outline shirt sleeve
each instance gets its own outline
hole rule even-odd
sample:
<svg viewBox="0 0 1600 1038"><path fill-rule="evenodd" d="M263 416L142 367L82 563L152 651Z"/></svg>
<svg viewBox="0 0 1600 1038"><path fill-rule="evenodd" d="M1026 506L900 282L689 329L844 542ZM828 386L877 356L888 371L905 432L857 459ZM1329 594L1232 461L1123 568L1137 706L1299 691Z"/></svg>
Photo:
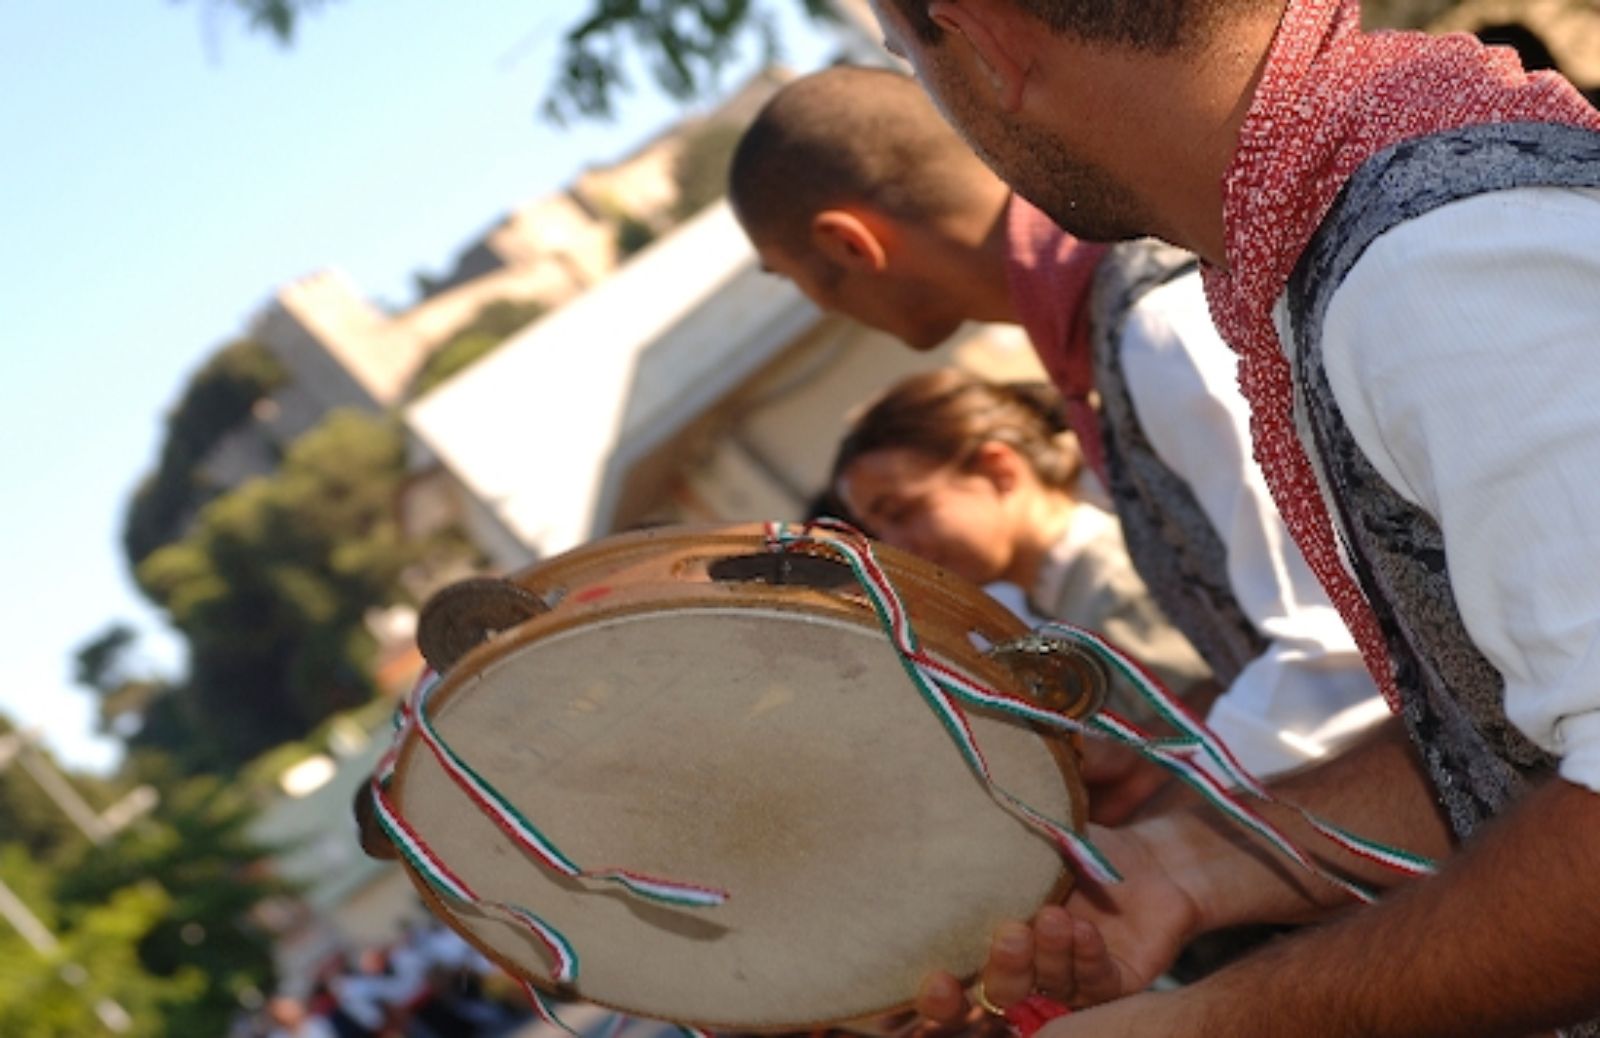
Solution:
<svg viewBox="0 0 1600 1038"><path fill-rule="evenodd" d="M1210 680L1209 668L1184 636L1161 611L1128 557L1119 527L1110 513L1080 511L1074 527L1097 527L1091 516L1103 516L1103 530L1082 544L1072 559L1054 614L1103 633L1115 644L1125 650L1180 696L1199 683ZM1151 709L1132 694L1132 688L1114 680L1110 695L1114 709L1140 723L1151 719Z"/></svg>
<svg viewBox="0 0 1600 1038"><path fill-rule="evenodd" d="M1147 294L1131 312L1122 343L1125 379L1142 427L1161 460L1185 481L1226 547L1228 581L1245 616L1267 640L1267 649L1245 667L1212 707L1208 723L1249 769L1267 775L1296 767L1336 749L1363 728L1388 714L1347 630L1290 537L1251 453L1247 404L1237 386L1236 358L1212 326L1198 275L1185 275Z"/></svg>
<svg viewBox="0 0 1600 1038"><path fill-rule="evenodd" d="M1569 781L1600 790L1600 398L1600 191L1541 188L1494 192L1443 206L1378 238L1351 270L1329 306L1323 329L1325 367L1336 401L1357 444L1395 490L1434 517L1441 527L1452 587L1470 638L1504 678L1506 717L1533 742L1561 759L1560 772Z"/></svg>

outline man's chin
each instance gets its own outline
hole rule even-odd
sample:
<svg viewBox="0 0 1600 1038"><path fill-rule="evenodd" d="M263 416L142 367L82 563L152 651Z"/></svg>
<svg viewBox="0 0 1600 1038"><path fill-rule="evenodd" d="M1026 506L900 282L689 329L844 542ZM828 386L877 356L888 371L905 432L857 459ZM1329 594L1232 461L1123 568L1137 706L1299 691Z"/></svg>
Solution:
<svg viewBox="0 0 1600 1038"><path fill-rule="evenodd" d="M1153 232L1141 226L1145 221L1135 220L1129 213L1084 207L1069 202L1048 206L1035 204L1059 227L1083 242L1111 244L1148 237Z"/></svg>
<svg viewBox="0 0 1600 1038"><path fill-rule="evenodd" d="M899 337L912 350L919 353L932 352L946 343L960 328L960 324L932 328L915 329Z"/></svg>

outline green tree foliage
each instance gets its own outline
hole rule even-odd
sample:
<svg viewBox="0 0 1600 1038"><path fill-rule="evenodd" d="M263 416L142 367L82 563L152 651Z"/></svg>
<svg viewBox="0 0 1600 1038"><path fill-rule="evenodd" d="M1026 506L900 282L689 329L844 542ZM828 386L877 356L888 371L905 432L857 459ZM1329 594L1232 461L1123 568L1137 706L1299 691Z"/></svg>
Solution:
<svg viewBox="0 0 1600 1038"><path fill-rule="evenodd" d="M808 17L820 21L838 18L832 0L593 0L588 14L567 30L555 73L540 108L547 117L559 122L575 117L612 117L617 94L633 87L626 70L631 54L642 59L650 77L673 97L687 99L707 94L742 44L755 44L769 60L777 53L776 12L785 5L797 5ZM267 32L284 44L292 42L300 17L325 4L327 0L224 0L243 15L249 25Z"/></svg>
<svg viewBox="0 0 1600 1038"><path fill-rule="evenodd" d="M362 619L367 611L399 599L399 575L424 549L403 543L393 504L404 472L403 440L395 423L343 410L295 442L275 476L253 480L205 506L187 537L152 554L139 566L138 578L190 643L190 675L177 690L177 722L192 721L214 765L241 764L268 747L300 737L335 712L364 703L374 693L370 676L375 644Z"/></svg>
<svg viewBox="0 0 1600 1038"><path fill-rule="evenodd" d="M98 699L100 711L99 730L120 736L129 749L142 745L141 735L148 726L146 719L156 712L158 703L174 691L169 682L160 678L137 676L130 670L129 658L138 638L137 632L127 623L118 621L108 624L105 629L82 644L75 653L75 682L93 694Z"/></svg>
<svg viewBox="0 0 1600 1038"><path fill-rule="evenodd" d="M481 335L499 340L507 338L521 330L544 314L548 310L542 303L530 300L501 300L485 305L457 335Z"/></svg>
<svg viewBox="0 0 1600 1038"><path fill-rule="evenodd" d="M674 163L673 176L678 188L678 198L674 205L673 216L679 220L686 220L726 194L728 173L733 153L744 130L744 126L725 122L711 122L700 127L687 137Z"/></svg>
<svg viewBox="0 0 1600 1038"><path fill-rule="evenodd" d="M0 844L16 845L36 862L53 866L68 860L83 839L82 835L13 756L0 774ZM103 782L87 782L80 777L74 784L91 805L101 806L111 799ZM19 735L6 719L0 716L0 742L8 742ZM42 749L26 751L48 756Z"/></svg>
<svg viewBox="0 0 1600 1038"><path fill-rule="evenodd" d="M139 967L162 982L181 982L180 987L162 987L155 1003L170 1035L222 1035L243 991L269 989L273 975L270 941L248 921L251 909L264 899L285 892L282 885L268 878L262 867L264 852L246 834L253 813L237 788L211 778L199 778L168 787L157 815L129 828L118 839L99 847L90 847L56 885L55 892L66 925L77 926L124 891L154 884L164 895L163 909L136 938Z"/></svg>
<svg viewBox="0 0 1600 1038"><path fill-rule="evenodd" d="M754 43L770 58L778 51L775 12L791 4L815 21L834 21L838 16L833 0L591 0L590 12L567 30L555 73L540 107L547 117L559 122L575 117L609 117L614 115L617 95L633 87L625 69L631 54L641 57L651 78L674 97L686 99L705 95L741 44ZM302 16L325 5L329 0L222 0L237 10L251 27L262 30L286 45L292 42ZM1364 19L1369 26L1421 28L1459 5L1463 0L1363 0ZM1581 7L1593 0L1565 0L1570 6Z"/></svg>
<svg viewBox="0 0 1600 1038"><path fill-rule="evenodd" d="M779 52L775 18L777 5L756 0L594 0L590 14L568 30L554 80L541 107L546 116L559 122L575 116L612 117L616 93L632 87L625 68L630 54L641 56L652 79L671 96L685 100L706 94L743 43L757 44L768 62ZM831 0L788 0L814 19L829 20L838 17Z"/></svg>
<svg viewBox="0 0 1600 1038"><path fill-rule="evenodd" d="M78 1038L111 1033L96 1007L105 1005L125 1013L132 1024L123 1033L131 1038L201 1037L199 1032L181 1032L168 1028L162 1007L192 999L203 990L203 978L191 969L164 978L150 974L139 962L138 945L170 907L170 900L156 883L139 882L115 891L109 899L82 912L74 925L54 931L60 947L42 954L9 927L0 926L0 1031L8 1038ZM45 869L14 847L0 848L0 877L25 900L46 925L56 926L48 905L40 906L50 881Z"/></svg>
<svg viewBox="0 0 1600 1038"><path fill-rule="evenodd" d="M39 857L22 838L6 798L0 804L0 878L55 937L60 947L40 951L2 922L0 928L0 1035L50 1038L108 1033L94 1007L109 998L134 1020L130 1034L187 1038L211 1038L224 1033L245 991L269 989L274 983L270 944L248 921L253 907L285 889L262 869L264 852L246 835L252 812L237 787L214 779L174 780L168 770L159 809L97 848L55 811L56 844L48 859Z"/></svg>
<svg viewBox="0 0 1600 1038"><path fill-rule="evenodd" d="M419 398L492 352L506 340L481 334L463 334L455 336L432 353L419 371L410 392L413 399Z"/></svg>
<svg viewBox="0 0 1600 1038"><path fill-rule="evenodd" d="M619 258L626 258L642 250L658 238L660 233L647 222L632 216L624 215L618 219L615 242Z"/></svg>
<svg viewBox="0 0 1600 1038"><path fill-rule="evenodd" d="M410 387L409 396L413 399L420 397L491 352L513 335L544 314L547 308L538 302L501 300L487 305L470 322L434 351L423 364Z"/></svg>
<svg viewBox="0 0 1600 1038"><path fill-rule="evenodd" d="M121 668L127 652L137 638L137 632L129 625L122 622L114 622L98 635L83 644L75 654L75 682L101 694L107 694L123 681Z"/></svg>
<svg viewBox="0 0 1600 1038"><path fill-rule="evenodd" d="M221 439L248 419L255 403L282 385L287 375L267 348L244 338L223 347L192 377L179 402L167 417L165 440L155 472L145 478L135 491L124 523L123 546L130 563L136 566L156 549L178 538L192 515L218 491L207 484L199 469L205 458Z"/></svg>
<svg viewBox="0 0 1600 1038"><path fill-rule="evenodd" d="M291 42L300 17L326 5L329 0L229 0L232 6L242 13L250 27L268 32L286 44Z"/></svg>

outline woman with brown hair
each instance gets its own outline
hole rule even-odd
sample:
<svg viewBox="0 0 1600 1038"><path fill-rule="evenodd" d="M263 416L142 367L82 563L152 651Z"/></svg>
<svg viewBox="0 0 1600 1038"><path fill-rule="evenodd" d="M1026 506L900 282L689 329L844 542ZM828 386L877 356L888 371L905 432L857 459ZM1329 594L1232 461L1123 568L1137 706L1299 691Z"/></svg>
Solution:
<svg viewBox="0 0 1600 1038"><path fill-rule="evenodd" d="M870 535L918 555L981 587L1001 580L1022 588L1033 613L1098 630L1146 665L1180 695L1208 684L1209 670L1183 636L1163 616L1129 561L1116 518L1093 500L1099 489L1084 476L1084 465L1066 424L1061 397L1046 383L992 384L954 368L915 375L893 386L854 420L838 451L832 477L833 490Z"/></svg>

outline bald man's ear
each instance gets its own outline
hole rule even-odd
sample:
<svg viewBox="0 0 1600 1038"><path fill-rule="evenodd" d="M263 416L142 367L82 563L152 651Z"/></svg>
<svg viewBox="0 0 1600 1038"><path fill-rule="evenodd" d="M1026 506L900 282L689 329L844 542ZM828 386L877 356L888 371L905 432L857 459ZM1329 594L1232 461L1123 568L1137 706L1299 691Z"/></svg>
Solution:
<svg viewBox="0 0 1600 1038"><path fill-rule="evenodd" d="M812 246L834 265L848 269L879 274L887 267L888 257L884 241L868 222L856 214L845 210L829 209L818 213L811 222Z"/></svg>
<svg viewBox="0 0 1600 1038"><path fill-rule="evenodd" d="M1026 37L1014 11L1006 10L989 0L934 0L928 7L928 15L937 26L969 47L977 64L986 77L1000 109L1011 114L1021 108L1028 64L1024 48Z"/></svg>

